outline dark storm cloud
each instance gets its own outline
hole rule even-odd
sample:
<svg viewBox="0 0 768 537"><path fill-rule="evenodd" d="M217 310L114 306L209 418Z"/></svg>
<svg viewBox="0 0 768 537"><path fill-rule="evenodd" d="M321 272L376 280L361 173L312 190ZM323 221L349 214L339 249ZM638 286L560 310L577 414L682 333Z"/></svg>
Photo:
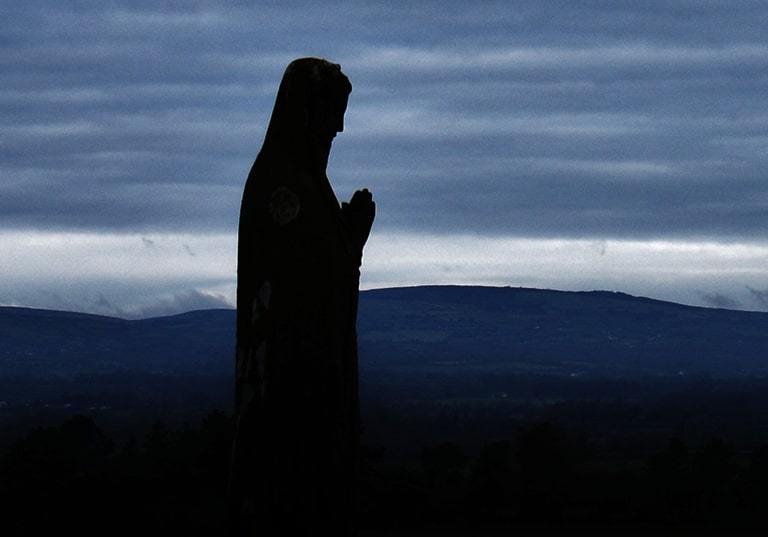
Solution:
<svg viewBox="0 0 768 537"><path fill-rule="evenodd" d="M765 238L768 212L766 94L768 65L767 10L760 2L690 2L629 4L594 2L440 2L273 4L198 2L10 2L0 34L0 155L0 222L6 228L234 231L243 181L260 145L283 68L294 57L312 54L341 62L354 85L345 132L337 139L329 170L340 198L362 185L373 187L379 202L378 229L530 236Z"/></svg>

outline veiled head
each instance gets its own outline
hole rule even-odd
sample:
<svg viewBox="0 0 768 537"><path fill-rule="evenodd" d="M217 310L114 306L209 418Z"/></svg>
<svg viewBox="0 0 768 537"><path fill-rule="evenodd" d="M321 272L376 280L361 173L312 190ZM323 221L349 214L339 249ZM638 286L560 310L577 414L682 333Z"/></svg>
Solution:
<svg viewBox="0 0 768 537"><path fill-rule="evenodd" d="M288 65L280 85L267 136L287 137L293 139L300 133L309 134L325 142L330 142L337 133L343 130L345 112L351 88L349 80L341 70L340 65L318 58L307 57L295 60Z"/></svg>

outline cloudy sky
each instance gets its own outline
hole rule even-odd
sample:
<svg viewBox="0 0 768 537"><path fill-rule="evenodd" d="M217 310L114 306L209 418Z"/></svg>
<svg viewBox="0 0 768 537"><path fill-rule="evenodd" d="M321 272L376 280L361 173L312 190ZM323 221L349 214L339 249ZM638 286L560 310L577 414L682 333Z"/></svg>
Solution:
<svg viewBox="0 0 768 537"><path fill-rule="evenodd" d="M245 177L260 147L283 70L294 57L319 56L340 63L354 85L343 132L335 141L328 172L340 200L348 198L357 187L370 187L377 201L378 215L364 259L362 288L439 283L502 285L575 290L604 289L695 305L766 311L768 307L768 9L763 1L592 2L588 1L256 2L3 0L0 39L0 304L64 309L130 317L155 315L234 304L237 215Z"/></svg>

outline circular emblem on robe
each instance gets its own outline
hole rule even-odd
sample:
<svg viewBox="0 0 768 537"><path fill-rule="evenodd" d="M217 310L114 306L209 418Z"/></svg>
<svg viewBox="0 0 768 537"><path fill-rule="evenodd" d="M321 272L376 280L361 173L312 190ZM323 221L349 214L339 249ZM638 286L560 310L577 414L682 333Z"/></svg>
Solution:
<svg viewBox="0 0 768 537"><path fill-rule="evenodd" d="M280 187L273 192L270 198L269 211L273 221L280 225L284 225L290 222L296 218L300 209L299 197L286 187Z"/></svg>

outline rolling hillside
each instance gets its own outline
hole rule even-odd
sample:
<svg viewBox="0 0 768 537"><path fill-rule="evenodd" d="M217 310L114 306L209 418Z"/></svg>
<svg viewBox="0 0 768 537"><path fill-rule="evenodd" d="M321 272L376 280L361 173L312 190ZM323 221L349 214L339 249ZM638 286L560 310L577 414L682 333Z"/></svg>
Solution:
<svg viewBox="0 0 768 537"><path fill-rule="evenodd" d="M363 291L359 314L362 439L367 467L366 520L410 527L459 519L476 526L535 520L525 518L526 509L547 519L554 508L563 523L604 521L613 529L623 522L705 521L709 528L711 512L724 521L764 519L768 442L768 314L689 307L609 292L569 292L513 288L434 286ZM8 452L0 494L7 505L38 506L41 491L51 491L49 503L79 517L84 504L110 514L96 500L107 497L109 509L142 501L153 525L159 504L173 525L181 512L210 513L217 505L201 476L225 475L230 453L229 422L233 390L235 313L231 310L204 310L167 317L131 321L76 313L0 307L0 455ZM86 452L113 473L95 474L88 489L79 470L66 481L48 471L51 460L64 460L52 440L69 441L73 432L100 432L120 446L110 457ZM209 474L199 473L199 454L216 463ZM27 511L21 511L24 528L30 523Z"/></svg>
<svg viewBox="0 0 768 537"><path fill-rule="evenodd" d="M435 286L368 291L363 295L359 320L361 363L366 366L419 366L438 363L469 367L490 366L512 371L625 377L703 373L715 376L768 376L768 313L750 312L693 307L610 292L570 292L516 288Z"/></svg>
<svg viewBox="0 0 768 537"><path fill-rule="evenodd" d="M373 290L362 292L358 323L361 372L385 368L492 368L512 372L629 377L653 375L704 374L715 376L768 376L768 313L690 307L610 292L570 292L516 288L445 286L429 286ZM113 374L123 372L145 372L163 374L226 375L232 373L234 349L234 310L206 310L159 318L128 320L77 313L7 307L0 308L0 377L70 378L82 374Z"/></svg>

